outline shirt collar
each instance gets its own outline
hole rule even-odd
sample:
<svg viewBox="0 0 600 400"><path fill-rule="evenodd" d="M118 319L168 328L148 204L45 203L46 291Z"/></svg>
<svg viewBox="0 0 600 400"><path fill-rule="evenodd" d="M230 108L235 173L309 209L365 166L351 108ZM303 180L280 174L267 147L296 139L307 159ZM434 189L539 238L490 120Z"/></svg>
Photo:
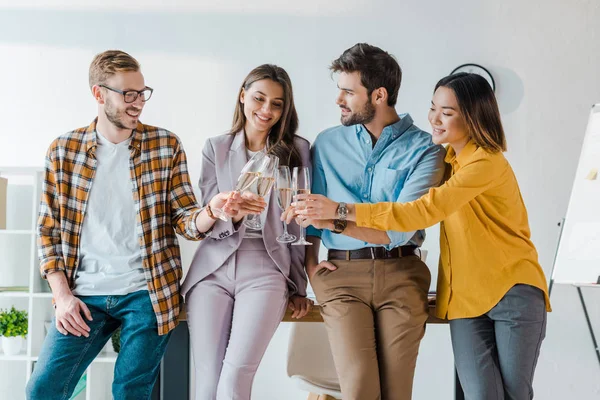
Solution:
<svg viewBox="0 0 600 400"><path fill-rule="evenodd" d="M90 154L94 154L98 143L97 138L97 132L96 128L97 124L97 118L95 118L85 131L83 140L86 144L86 151ZM144 126L141 122L138 122L136 129L132 132L131 140L129 146L130 149L140 150L144 131L145 131Z"/></svg>
<svg viewBox="0 0 600 400"><path fill-rule="evenodd" d="M95 149L97 146L97 137L96 130L97 118L95 118L85 131L83 140L86 144L86 151L91 154L95 153Z"/></svg>
<svg viewBox="0 0 600 400"><path fill-rule="evenodd" d="M144 126L139 120L136 128L133 132L131 137L131 141L129 145L129 149L134 149L139 152L141 149L141 145L145 130Z"/></svg>
<svg viewBox="0 0 600 400"><path fill-rule="evenodd" d="M475 152L479 147L470 139L457 157L455 150L451 146L447 146L447 153L445 157L445 163L452 164L456 163L460 167L465 165L470 158Z"/></svg>
<svg viewBox="0 0 600 400"><path fill-rule="evenodd" d="M404 113L397 116L401 119L400 120L390 125L386 126L383 130L381 135L379 139L389 136L393 136L393 140L401 135L413 125L413 120L408 113ZM361 124L357 124L355 127L357 135L361 135L370 137L368 130Z"/></svg>

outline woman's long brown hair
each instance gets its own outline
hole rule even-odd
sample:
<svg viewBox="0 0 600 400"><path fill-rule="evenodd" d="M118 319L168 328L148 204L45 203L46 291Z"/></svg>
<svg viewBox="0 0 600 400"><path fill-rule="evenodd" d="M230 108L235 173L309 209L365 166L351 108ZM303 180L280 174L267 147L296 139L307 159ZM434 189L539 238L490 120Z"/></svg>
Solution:
<svg viewBox="0 0 600 400"><path fill-rule="evenodd" d="M297 114L294 103L292 85L289 76L285 70L278 66L270 64L263 64L253 69L244 80L238 92L237 100L230 134L235 134L244 129L246 123L246 119L240 97L242 90L248 91L253 83L260 80L269 79L281 85L284 93L284 98L283 111L280 119L271 129L268 135L268 152L275 155L279 158L281 166L288 165L290 168L301 165L301 158L298 149L295 147L294 142L299 123Z"/></svg>

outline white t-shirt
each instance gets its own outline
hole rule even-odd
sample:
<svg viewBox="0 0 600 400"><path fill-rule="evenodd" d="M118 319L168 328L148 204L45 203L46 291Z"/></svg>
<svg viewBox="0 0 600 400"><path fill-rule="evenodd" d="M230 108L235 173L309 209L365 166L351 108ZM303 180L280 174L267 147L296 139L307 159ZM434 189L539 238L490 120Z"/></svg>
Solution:
<svg viewBox="0 0 600 400"><path fill-rule="evenodd" d="M142 266L141 251L136 226L136 209L133 197L133 187L130 175L130 139L117 144L111 143L98 132L97 137L97 147L95 153L97 165L85 212L80 239L80 258L73 293L77 295L123 295L142 290L147 290L147 284Z"/></svg>

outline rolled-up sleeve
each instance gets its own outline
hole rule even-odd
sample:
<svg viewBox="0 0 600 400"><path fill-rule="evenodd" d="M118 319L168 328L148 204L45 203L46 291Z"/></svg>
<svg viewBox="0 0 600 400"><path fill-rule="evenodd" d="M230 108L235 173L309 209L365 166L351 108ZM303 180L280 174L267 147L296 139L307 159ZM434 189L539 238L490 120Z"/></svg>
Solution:
<svg viewBox="0 0 600 400"><path fill-rule="evenodd" d="M180 142L174 154L173 165L171 175L171 185L169 195L171 209L172 223L177 233L189 240L200 240L206 236L197 229L196 219L201 210L196 200L190 180L187 165L187 161L185 153Z"/></svg>
<svg viewBox="0 0 600 400"><path fill-rule="evenodd" d="M57 178L56 174L55 161L53 157L53 144L46 155L44 177L37 227L38 247L38 252L40 263L40 273L44 278L51 273L61 271L65 271L65 262L63 256L61 239L60 214L60 208L58 198Z"/></svg>

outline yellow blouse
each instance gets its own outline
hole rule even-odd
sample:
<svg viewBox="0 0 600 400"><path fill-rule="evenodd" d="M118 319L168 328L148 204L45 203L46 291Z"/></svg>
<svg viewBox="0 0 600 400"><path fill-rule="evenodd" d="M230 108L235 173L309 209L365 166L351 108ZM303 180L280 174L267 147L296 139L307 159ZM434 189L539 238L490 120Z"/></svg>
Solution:
<svg viewBox="0 0 600 400"><path fill-rule="evenodd" d="M451 167L450 177L442 186L430 189L428 193L415 201L404 203L356 204L356 225L383 230L411 231L431 226L441 221L440 234L441 256L439 266L437 289L437 317L450 319L476 317L486 313L498 303L510 288L517 284L529 284L544 291L547 311L551 311L547 288L547 282L542 269L538 262L538 254L531 240L527 214L514 172L502 153L489 153L470 141L457 157L450 146L445 160Z"/></svg>

